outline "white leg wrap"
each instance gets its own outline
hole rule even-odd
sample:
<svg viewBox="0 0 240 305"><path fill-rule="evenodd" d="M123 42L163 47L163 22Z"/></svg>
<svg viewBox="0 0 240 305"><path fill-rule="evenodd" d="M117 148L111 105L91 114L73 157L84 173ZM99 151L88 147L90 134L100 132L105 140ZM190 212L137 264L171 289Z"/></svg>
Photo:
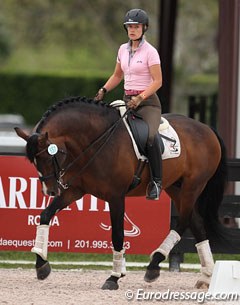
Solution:
<svg viewBox="0 0 240 305"><path fill-rule="evenodd" d="M38 225L37 228L36 238L34 247L31 250L31 252L35 253L42 257L42 259L47 260L48 246L49 229L49 225Z"/></svg>
<svg viewBox="0 0 240 305"><path fill-rule="evenodd" d="M118 277L120 278L121 276L126 274L126 263L124 253L125 255L125 249L124 249L119 252L114 250L113 251L113 265L112 276Z"/></svg>
<svg viewBox="0 0 240 305"><path fill-rule="evenodd" d="M157 249L151 253L150 257L152 258L153 255L157 252L159 252L165 256L165 258L167 258L169 254L169 253L172 249L176 243L178 243L181 238L179 234L176 231L172 230L170 232L165 239Z"/></svg>
<svg viewBox="0 0 240 305"><path fill-rule="evenodd" d="M200 261L201 265L201 272L202 276L201 277L196 284L197 289L198 288L200 288L204 285L207 285L207 287L210 283L211 278L213 271L214 266L214 262L208 239L194 245L196 246Z"/></svg>

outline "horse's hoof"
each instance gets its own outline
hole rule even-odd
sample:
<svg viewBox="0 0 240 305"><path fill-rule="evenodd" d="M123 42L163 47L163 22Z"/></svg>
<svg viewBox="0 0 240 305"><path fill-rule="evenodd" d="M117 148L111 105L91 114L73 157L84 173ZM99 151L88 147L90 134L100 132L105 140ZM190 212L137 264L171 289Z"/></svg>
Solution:
<svg viewBox="0 0 240 305"><path fill-rule="evenodd" d="M200 289L208 289L209 287L209 283L206 282L201 280L198 280L196 284L195 283L195 288Z"/></svg>
<svg viewBox="0 0 240 305"><path fill-rule="evenodd" d="M117 290L119 287L118 283L113 281L108 280L106 281L105 282L102 287L102 290Z"/></svg>
<svg viewBox="0 0 240 305"><path fill-rule="evenodd" d="M38 268L36 268L37 276L38 279L41 280L45 280L43 279L47 278L51 271L51 268L49 262L46 262L45 264Z"/></svg>
<svg viewBox="0 0 240 305"><path fill-rule="evenodd" d="M149 283L154 282L160 275L160 268L158 269L147 269L144 277L144 280Z"/></svg>

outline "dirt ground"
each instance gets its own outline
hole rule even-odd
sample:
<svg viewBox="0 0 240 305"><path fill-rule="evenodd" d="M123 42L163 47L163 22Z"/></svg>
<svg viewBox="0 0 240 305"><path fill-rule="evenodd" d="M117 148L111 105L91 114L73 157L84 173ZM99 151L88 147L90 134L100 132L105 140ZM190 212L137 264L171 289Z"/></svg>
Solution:
<svg viewBox="0 0 240 305"><path fill-rule="evenodd" d="M119 289L115 291L109 291L101 290L102 285L110 274L110 271L77 270L63 271L59 271L53 270L49 277L43 281L37 280L35 270L31 269L0 269L0 304L15 305L78 305L82 304L91 305L103 305L140 304L157 303L169 305L175 304L180 305L202 304L202 294L207 290L198 290L193 287L199 275L200 274L187 272L175 273L165 271L161 272L161 276L156 282L149 284L143 281L144 271L128 271L127 275L119 281ZM191 297L196 300L189 300L189 296L184 300L175 295L175 299L170 300L170 293L192 293ZM209 305L238 304L240 302L223 301L209 301L204 303ZM196 292L199 292L199 300L196 299Z"/></svg>

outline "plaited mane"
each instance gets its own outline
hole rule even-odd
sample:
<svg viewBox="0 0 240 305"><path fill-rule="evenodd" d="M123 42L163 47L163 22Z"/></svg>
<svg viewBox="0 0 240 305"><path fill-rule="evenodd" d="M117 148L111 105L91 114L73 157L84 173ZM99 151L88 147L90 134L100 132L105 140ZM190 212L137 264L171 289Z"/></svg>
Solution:
<svg viewBox="0 0 240 305"><path fill-rule="evenodd" d="M94 105L99 107L113 109L113 108L108 105L108 104L100 102L97 102L92 99L84 97L76 96L78 97L69 97L60 101L53 105L48 108L48 109L43 115L40 121L36 131L39 134L43 126L48 120L50 116L60 110L61 110L66 107L77 106L79 105L79 107L81 103L86 103Z"/></svg>

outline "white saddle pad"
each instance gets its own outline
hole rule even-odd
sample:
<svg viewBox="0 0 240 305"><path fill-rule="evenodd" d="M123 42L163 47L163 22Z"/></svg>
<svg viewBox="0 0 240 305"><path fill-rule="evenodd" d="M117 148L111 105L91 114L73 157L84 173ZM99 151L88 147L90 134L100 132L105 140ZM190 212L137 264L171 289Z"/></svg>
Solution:
<svg viewBox="0 0 240 305"><path fill-rule="evenodd" d="M159 129L159 133L168 138L170 139L168 139L162 138L164 146L164 152L162 155L162 160L166 159L179 157L181 152L181 148L179 138L176 132L166 119L162 117L162 119L163 123L160 124ZM125 117L124 116L123 120L126 127L131 138L134 150L138 159L145 160L147 159L146 156L141 155L139 151L131 131ZM126 106L124 101L120 100L117 100L113 102L112 101L111 106L118 108L120 112L121 116L123 116L126 111Z"/></svg>

